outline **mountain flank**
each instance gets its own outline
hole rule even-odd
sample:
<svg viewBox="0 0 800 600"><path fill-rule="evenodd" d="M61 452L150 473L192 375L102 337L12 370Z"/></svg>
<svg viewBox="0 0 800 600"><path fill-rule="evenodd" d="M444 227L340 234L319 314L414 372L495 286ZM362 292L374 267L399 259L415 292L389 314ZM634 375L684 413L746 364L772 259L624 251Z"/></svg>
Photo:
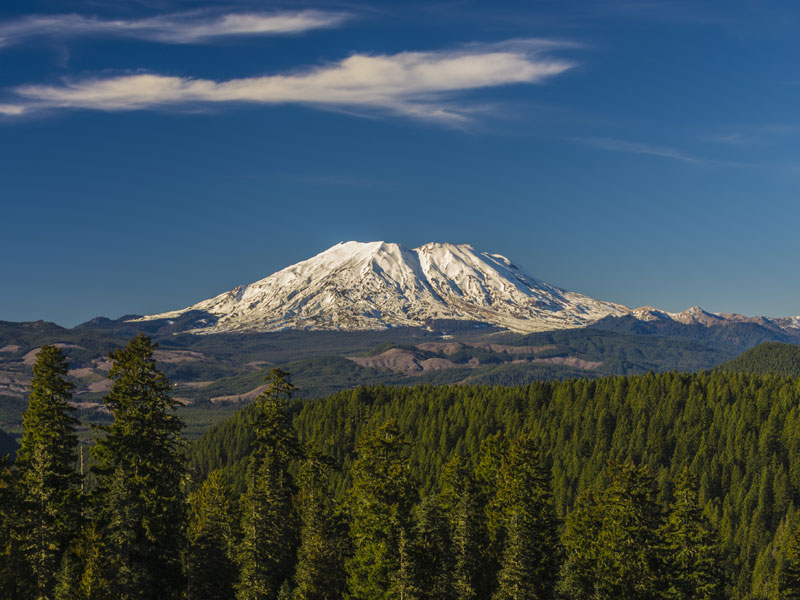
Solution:
<svg viewBox="0 0 800 600"><path fill-rule="evenodd" d="M146 316L128 316L114 321L99 317L87 323L85 327L121 330L138 327L161 334L174 333L269 332L293 330L363 331L410 327L431 329L452 328L460 330L491 327L520 334L600 325L612 329L627 326L613 322L618 318L649 331L699 326L711 329L742 325L746 331L760 328L770 330L775 336L800 336L800 317L769 318L710 313L697 306L676 314L648 306L635 309L562 289L537 279L500 254L477 251L469 244L431 243L410 250L396 243L344 241L313 257L290 266L264 278L179 310Z"/></svg>
<svg viewBox="0 0 800 600"><path fill-rule="evenodd" d="M759 375L775 375L789 377L800 377L800 346L796 345L777 342L768 342L746 351L737 357L719 366L718 370L747 373Z"/></svg>

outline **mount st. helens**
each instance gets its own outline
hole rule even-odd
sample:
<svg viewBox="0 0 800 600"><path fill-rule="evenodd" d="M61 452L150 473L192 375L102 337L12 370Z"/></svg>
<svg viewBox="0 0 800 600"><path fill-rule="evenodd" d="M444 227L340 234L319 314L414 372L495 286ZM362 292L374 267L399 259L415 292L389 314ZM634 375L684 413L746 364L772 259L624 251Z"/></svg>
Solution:
<svg viewBox="0 0 800 600"><path fill-rule="evenodd" d="M364 243L351 241L338 244L323 252L249 285L240 287L182 310L149 316L145 320L177 318L192 311L201 311L211 315L198 332L247 331L278 331L287 329L338 330L379 330L394 327L421 327L433 320L454 319L480 322L522 332L581 327L610 315L619 316L629 312L625 307L556 288L527 275L504 256L476 251L468 245L430 243L414 249L407 249L395 243L376 242Z"/></svg>
<svg viewBox="0 0 800 600"><path fill-rule="evenodd" d="M299 262L250 285L243 286L180 310L137 318L130 321L184 320L192 333L249 332L266 332L290 329L311 330L382 330L394 327L423 327L435 320L473 321L524 333L585 327L608 317L630 317L647 323L668 322L689 325L711 326L734 322L751 322L779 330L800 332L800 317L773 319L711 314L695 307L680 313L671 313L648 307L632 310L620 304L602 301L552 286L528 275L504 256L476 251L472 246L431 242L412 250L395 243L350 241L341 243L309 259Z"/></svg>

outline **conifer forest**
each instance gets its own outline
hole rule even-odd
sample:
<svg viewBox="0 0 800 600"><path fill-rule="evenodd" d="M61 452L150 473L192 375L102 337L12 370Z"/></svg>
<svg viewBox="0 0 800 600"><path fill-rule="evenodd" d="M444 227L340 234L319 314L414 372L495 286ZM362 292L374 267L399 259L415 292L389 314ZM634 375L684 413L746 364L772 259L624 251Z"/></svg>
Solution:
<svg viewBox="0 0 800 600"><path fill-rule="evenodd" d="M513 387L468 385L364 386L317 398L300 398L288 372L272 369L263 392L249 405L190 443L184 438L169 380L156 367L151 339L140 334L111 354L111 388L102 401L114 419L94 426L91 437L79 436L66 357L60 348L45 344L36 358L19 449L0 462L0 598L10 600L529 600L780 600L800 597L800 379L758 365L757 374L729 368L693 373L667 373L537 382Z"/></svg>

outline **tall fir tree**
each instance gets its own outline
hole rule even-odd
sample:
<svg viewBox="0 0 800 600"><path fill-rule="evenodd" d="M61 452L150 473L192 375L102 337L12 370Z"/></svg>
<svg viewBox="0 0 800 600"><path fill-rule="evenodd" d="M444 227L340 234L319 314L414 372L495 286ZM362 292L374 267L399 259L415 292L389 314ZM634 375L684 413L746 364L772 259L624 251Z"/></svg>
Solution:
<svg viewBox="0 0 800 600"><path fill-rule="evenodd" d="M253 403L254 419L252 426L255 436L246 474L247 489L242 499L242 523L243 537L238 556L240 571L236 594L237 600L275 600L282 588L286 588L293 576L297 545L297 519L292 502L295 486L290 470L290 464L300 456L299 443L288 413L287 404L296 388L289 382L288 373L274 368L267 379L268 387Z"/></svg>
<svg viewBox="0 0 800 600"><path fill-rule="evenodd" d="M598 493L592 489L586 489L578 496L572 510L567 516L562 539L565 551L565 558L560 570L557 586L557 597L567 600L590 600L595 598L595 587L597 567L598 537L602 524L600 516L601 499Z"/></svg>
<svg viewBox="0 0 800 600"><path fill-rule="evenodd" d="M779 579L778 600L800 600L800 527L798 527L791 536L785 552L785 558Z"/></svg>
<svg viewBox="0 0 800 600"><path fill-rule="evenodd" d="M539 451L530 437L524 434L511 442L502 462L495 506L504 514L505 541L495 600L541 600L553 597L561 555L557 521L553 501L549 474L542 465Z"/></svg>
<svg viewBox="0 0 800 600"><path fill-rule="evenodd" d="M413 592L412 509L418 497L417 485L412 477L406 447L395 420L391 420L376 430L369 431L361 438L357 447L358 457L352 467L353 483L348 496L348 505L350 516L350 535L354 548L353 554L347 561L348 598L354 600L382 600L409 599Z"/></svg>
<svg viewBox="0 0 800 600"><path fill-rule="evenodd" d="M575 510L568 516L564 539L567 556L559 588L562 595L575 600L615 600L622 598L633 600L653 600L661 597L663 576L662 543L659 536L660 510L654 498L654 482L646 467L610 462L608 468L609 485L599 494L588 489L577 501Z"/></svg>
<svg viewBox="0 0 800 600"><path fill-rule="evenodd" d="M23 547L28 572L31 597L37 600L52 599L55 581L64 553L79 528L80 506L79 492L80 477L75 468L77 456L77 420L73 416L74 409L70 404L74 386L67 380L68 364L61 349L52 345L41 346L33 367L33 376L27 409L23 416L24 431L16 463L19 475L23 506L22 523L24 528Z"/></svg>
<svg viewBox="0 0 800 600"><path fill-rule="evenodd" d="M484 552L487 536L483 520L483 503L473 474L460 457L455 456L444 466L439 484L440 492L440 502L449 525L450 548L451 556L448 589L448 595L459 600L475 600L485 590L489 589L492 582L487 581Z"/></svg>
<svg viewBox="0 0 800 600"><path fill-rule="evenodd" d="M414 550L413 565L415 571L412 578L414 587L418 590L415 594L420 600L446 600L456 598L452 584L453 563L455 557L452 549L448 522L437 498L433 494L423 498L421 502L415 507L414 514L415 519L413 535Z"/></svg>
<svg viewBox="0 0 800 600"><path fill-rule="evenodd" d="M156 367L152 354L155 347L148 336L138 335L125 347L109 354L113 362L109 375L113 385L104 403L114 415L113 424L99 428L104 434L94 446L93 453L96 463L93 467L97 484L92 497L94 516L100 526L103 576L92 575L93 580L108 582L107 596L115 600L134 600L144 598L172 599L181 597L184 587L182 560L185 523L185 501L182 487L185 471L181 419L173 413L179 404L169 396L170 382Z"/></svg>
<svg viewBox="0 0 800 600"><path fill-rule="evenodd" d="M238 567L236 561L236 551L239 538L240 515L233 491L224 481L222 471L218 470L212 472L196 491L189 496L188 552L187 557L188 600L230 600L234 595L234 587L238 577Z"/></svg>
<svg viewBox="0 0 800 600"><path fill-rule="evenodd" d="M718 600L724 596L724 586L722 560L717 537L710 525L704 517L698 501L697 492L697 483L686 467L679 476L676 482L673 501L659 537L664 543L666 597L671 600Z"/></svg>
<svg viewBox="0 0 800 600"><path fill-rule="evenodd" d="M326 486L330 468L328 460L311 452L307 452L307 457L304 462L300 475L301 486L297 503L299 507L301 525L297 564L295 576L294 600L338 600L342 598L346 582L344 571L345 539L346 535Z"/></svg>
<svg viewBox="0 0 800 600"><path fill-rule="evenodd" d="M21 517L19 488L17 479L8 456L1 456L0 461L0 598L11 600L24 600L30 597L30 589L25 585L27 578L23 579L22 575L26 572L26 565L20 550L21 546L19 537Z"/></svg>
<svg viewBox="0 0 800 600"><path fill-rule="evenodd" d="M521 510L511 514L507 526L505 546L502 565L497 577L497 591L492 595L493 600L540 600L552 598L552 590L546 590L551 595L542 595L542 586L537 585L537 576L539 572L537 567L538 559L536 548L530 541L537 538L537 531L527 511ZM548 579L554 580L554 573L548 573ZM552 587L548 581L547 588Z"/></svg>

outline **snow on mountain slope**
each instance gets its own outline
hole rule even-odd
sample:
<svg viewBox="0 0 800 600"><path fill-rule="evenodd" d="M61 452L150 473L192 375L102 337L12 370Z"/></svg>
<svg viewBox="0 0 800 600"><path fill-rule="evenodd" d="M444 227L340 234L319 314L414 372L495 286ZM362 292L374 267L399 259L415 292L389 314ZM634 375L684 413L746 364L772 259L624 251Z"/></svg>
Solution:
<svg viewBox="0 0 800 600"><path fill-rule="evenodd" d="M395 243L350 241L339 244L309 259L288 267L252 284L240 287L182 310L143 317L142 320L178 318L189 311L203 311L216 316L216 322L201 331L207 332L238 331L276 331L284 329L362 330L406 326L424 326L430 319L458 319L479 321L521 332L581 327L605 317L629 314L630 310L621 305L597 300L548 285L525 274L505 257L476 251L469 245L430 243L415 249L407 249Z"/></svg>
<svg viewBox="0 0 800 600"><path fill-rule="evenodd" d="M773 319L774 322L780 326L784 330L796 332L800 332L800 316L788 316L790 317L785 317Z"/></svg>
<svg viewBox="0 0 800 600"><path fill-rule="evenodd" d="M769 318L709 313L696 306L675 314L648 306L632 310L622 305L597 300L552 286L527 275L504 256L475 251L472 246L430 242L416 249L407 249L395 243L350 241L341 243L311 258L288 267L252 284L239 287L181 310L143 317L135 320L178 319L184 316L194 332L275 331L287 329L338 330L371 330L402 326L420 327L434 319L453 319L478 321L524 333L586 326L606 317L628 315L645 322L672 322L692 326L712 327L732 323L753 323L795 334L800 333L800 317Z"/></svg>

